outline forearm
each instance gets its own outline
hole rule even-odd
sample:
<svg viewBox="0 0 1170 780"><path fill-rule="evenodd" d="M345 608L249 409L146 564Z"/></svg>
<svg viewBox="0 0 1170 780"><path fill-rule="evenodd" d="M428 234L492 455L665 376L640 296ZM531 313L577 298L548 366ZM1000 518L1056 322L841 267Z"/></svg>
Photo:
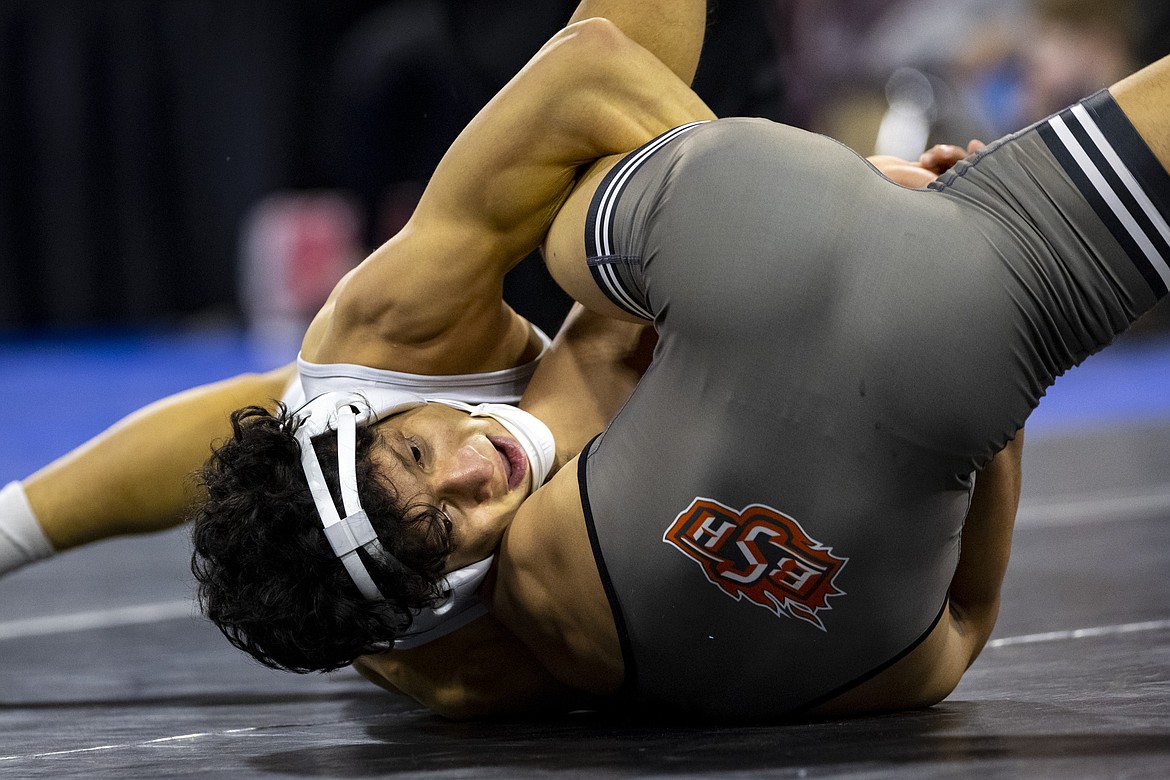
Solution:
<svg viewBox="0 0 1170 780"><path fill-rule="evenodd" d="M548 424L557 441L557 468L574 457L591 438L601 432L629 397L650 362L656 337L653 327L610 319L586 310L578 304L573 308L529 384L520 405Z"/></svg>
<svg viewBox="0 0 1170 780"><path fill-rule="evenodd" d="M610 20L627 36L638 43L660 60L685 83L689 84L693 81L702 48L706 25L707 0L583 0L572 16L570 23L592 17L602 17Z"/></svg>
<svg viewBox="0 0 1170 780"><path fill-rule="evenodd" d="M710 110L667 66L605 18L593 18L578 22L556 35L468 125L443 157L407 226L350 274L336 298L331 331L346 334L360 329L359 342L370 332L401 346L400 353L420 345L432 350L484 341L484 333L511 327L501 303L503 275L542 241L551 223L574 188L582 167L600 158L627 153L661 133L689 121L714 118ZM398 368L386 359L379 367Z"/></svg>
<svg viewBox="0 0 1170 780"><path fill-rule="evenodd" d="M213 441L231 434L228 418L231 411L250 404L269 405L280 396L292 375L292 366L264 374L244 375L177 394L145 407L23 481L31 505L49 541L57 551L118 534L152 532L179 524L200 492L190 475L206 461Z"/></svg>
<svg viewBox="0 0 1170 780"><path fill-rule="evenodd" d="M971 503L962 533L960 559L949 590L952 611L963 625L971 651L971 662L982 648L993 629L998 612L1002 582L1008 566L1012 537L1021 488L1021 460L1024 435L1021 429L1015 437L977 476Z"/></svg>
<svg viewBox="0 0 1170 780"><path fill-rule="evenodd" d="M689 121L714 117L700 99L655 57L607 20L593 19L578 23L558 34L468 126L441 163L414 216L418 223L440 216L453 225L483 225L488 234L514 245L508 255L525 254L541 240L544 230L573 187L580 167L604 156L627 153L662 132Z"/></svg>

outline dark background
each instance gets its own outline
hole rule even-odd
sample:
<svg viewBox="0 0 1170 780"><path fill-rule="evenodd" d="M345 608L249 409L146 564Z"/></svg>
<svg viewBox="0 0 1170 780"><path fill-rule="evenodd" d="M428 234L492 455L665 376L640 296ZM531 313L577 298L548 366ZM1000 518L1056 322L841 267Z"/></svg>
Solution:
<svg viewBox="0 0 1170 780"><path fill-rule="evenodd" d="M567 16L576 2L554 0L0 0L0 329L14 331L118 325L169 326L241 321L240 283L241 229L253 205L273 192L330 190L351 194L362 217L361 240L367 250L386 238L456 132ZM817 128L818 110L842 88L881 88L882 76L860 55L867 31L899 1L720 0L712 2L712 22L697 88L719 114L758 114ZM553 327L565 302L529 261L510 284L509 298L542 325ZM1149 0L1136 3L1139 33L1130 41L1139 62L1166 51L1170 4Z"/></svg>

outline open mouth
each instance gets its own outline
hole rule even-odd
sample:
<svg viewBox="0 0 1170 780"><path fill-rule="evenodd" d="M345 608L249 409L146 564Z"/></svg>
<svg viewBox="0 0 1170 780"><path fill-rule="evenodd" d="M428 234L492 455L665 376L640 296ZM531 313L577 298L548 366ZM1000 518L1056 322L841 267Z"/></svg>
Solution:
<svg viewBox="0 0 1170 780"><path fill-rule="evenodd" d="M509 490L514 490L523 484L528 472L529 466L527 457L519 443L512 439L503 437L487 437L498 452L502 461Z"/></svg>

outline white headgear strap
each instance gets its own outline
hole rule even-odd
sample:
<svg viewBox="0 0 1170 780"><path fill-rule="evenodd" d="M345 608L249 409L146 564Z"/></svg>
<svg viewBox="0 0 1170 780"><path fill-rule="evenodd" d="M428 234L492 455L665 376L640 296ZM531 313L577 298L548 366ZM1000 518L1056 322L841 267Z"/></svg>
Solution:
<svg viewBox="0 0 1170 780"><path fill-rule="evenodd" d="M295 433L301 450L301 464L327 539L361 594L370 601L384 599L357 552L361 548L376 560L395 561L394 557L384 549L359 499L356 474L356 427L426 404L425 399L395 390L373 390L362 393L328 393L313 399L301 409L307 416ZM493 558L489 557L447 574L439 585L443 592L442 601L416 615L410 631L394 640L394 646L399 648L419 645L452 631L486 612L477 595L478 588L489 571ZM337 432L338 480L345 517L338 513L311 440L334 427Z"/></svg>

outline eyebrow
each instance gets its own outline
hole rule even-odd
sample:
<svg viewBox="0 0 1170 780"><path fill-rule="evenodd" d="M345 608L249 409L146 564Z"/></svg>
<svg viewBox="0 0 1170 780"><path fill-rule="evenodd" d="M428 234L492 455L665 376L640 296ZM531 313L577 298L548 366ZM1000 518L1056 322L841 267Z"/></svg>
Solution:
<svg viewBox="0 0 1170 780"><path fill-rule="evenodd" d="M387 449L392 453L394 459L402 470L402 474L390 474L386 475L392 480L401 479L411 482L416 490L421 490L421 485L418 484L418 477L415 473L415 462L411 457L400 452L399 447L405 447L409 450L410 445L403 434L398 431L392 431L387 435L383 435L383 440Z"/></svg>
<svg viewBox="0 0 1170 780"><path fill-rule="evenodd" d="M394 432L393 437L396 437L397 441L391 441L387 440L386 444L403 469L409 471L411 464L411 459L404 455L399 451L399 440L405 443L405 438L400 432Z"/></svg>
<svg viewBox="0 0 1170 780"><path fill-rule="evenodd" d="M393 461L386 460L388 466L395 460L401 469L401 473L394 472L385 475L397 488L400 496L405 489L412 489L416 498L421 495L427 497L422 503L428 506L437 506L437 502L433 503L425 486L414 472L414 460L400 453L390 440L391 436L383 436L384 444L394 456ZM395 431L393 436L397 436L401 441L406 442L405 437ZM412 503L418 503L412 499ZM441 510L446 514L447 510Z"/></svg>

